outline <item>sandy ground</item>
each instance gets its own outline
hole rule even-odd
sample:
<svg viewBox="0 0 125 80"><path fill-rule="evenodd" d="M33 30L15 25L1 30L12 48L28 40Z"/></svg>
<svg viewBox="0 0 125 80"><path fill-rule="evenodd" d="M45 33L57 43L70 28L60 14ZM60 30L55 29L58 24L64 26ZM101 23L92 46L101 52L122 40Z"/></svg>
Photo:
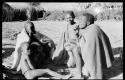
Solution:
<svg viewBox="0 0 125 80"><path fill-rule="evenodd" d="M3 22L2 25L2 57L3 63L1 63L5 65L9 66L7 65L12 65L13 58L12 55L11 55L14 50L14 49L16 42L16 38L15 40L11 40L12 35L19 32L23 29L24 22ZM112 48L116 48L123 47L123 22L117 21L118 22L114 21L107 21L99 22L99 21L94 24L96 24L100 25L100 26L109 37L112 47ZM51 21L47 22L49 21L33 21L33 22L35 26L37 31L46 35L53 39L55 43L57 43L62 31L65 30L66 22ZM120 54L119 52L118 54L114 54L115 60L113 66L108 70L104 72L105 76L107 77L105 78L112 79L123 79L123 75L122 60L119 58ZM76 75L77 75L75 71L75 69L71 69L75 76Z"/></svg>
<svg viewBox="0 0 125 80"><path fill-rule="evenodd" d="M121 46L122 48L123 46L123 22L121 21L115 21L112 20L108 21L99 21L94 23L97 24L98 24L109 37L111 44L113 48ZM65 30L66 26L66 22L65 21L61 22L62 21L58 22L60 21L33 21L37 31L46 35L53 39L56 44L58 40L58 38L59 38L62 31ZM24 22L3 22L2 25L2 39L3 37L2 42L3 40L6 36L7 36L15 32L20 32L23 28ZM8 34L9 32L10 34Z"/></svg>

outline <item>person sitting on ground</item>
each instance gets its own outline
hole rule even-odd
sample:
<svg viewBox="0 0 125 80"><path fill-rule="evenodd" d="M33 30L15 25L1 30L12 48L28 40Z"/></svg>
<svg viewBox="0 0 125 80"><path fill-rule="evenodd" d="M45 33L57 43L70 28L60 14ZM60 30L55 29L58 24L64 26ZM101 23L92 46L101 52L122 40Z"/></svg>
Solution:
<svg viewBox="0 0 125 80"><path fill-rule="evenodd" d="M17 69L15 70L19 71L18 68L19 63L20 61L21 55L19 50L18 50L20 46L21 43L27 41L29 41L31 37L31 35L34 35L42 44L47 43L48 43L45 47L45 49L44 50L47 56L47 58L48 58L52 59L49 57L51 57L54 50L55 50L55 46L53 40L46 36L36 31L34 25L31 21L26 21L24 25L24 28L21 33L17 36L17 40L15 50L13 53L13 59L14 57L13 63L11 69Z"/></svg>
<svg viewBox="0 0 125 80"><path fill-rule="evenodd" d="M63 50L64 49L68 52L69 58L68 62L67 63L68 67L71 67L76 64L77 70L79 72L77 72L79 76L77 76L77 78L81 78L82 76L81 60L79 59L81 59L79 53L79 47L78 40L79 42L78 38L78 34L79 30L78 31L79 27L78 24L74 21L75 17L74 13L72 12L74 11L69 11L68 13L67 11L66 18L68 23L66 29L65 33L64 31L64 36L61 36L65 38L60 41L64 40L64 42L62 42L62 45L64 46L60 46L60 42L59 41L59 45L54 53L53 57L51 58L55 59L53 58L58 57L61 51L61 49ZM61 47L62 47L64 48L60 48Z"/></svg>
<svg viewBox="0 0 125 80"><path fill-rule="evenodd" d="M63 79L68 79L71 75L72 74L66 75L62 75L55 72L49 69L35 69L35 68L32 64L31 60L30 59L30 55L35 54L33 53L31 54L30 49L27 48L32 48L33 47L34 49L34 44L36 48L40 48L38 49L41 50L43 49L41 47L36 47L36 45L40 45L36 43L29 46L29 43L27 42L23 42L25 43L22 43L20 47L22 55L21 56L20 64L19 65L23 75L24 75L26 79L33 79L37 77L42 76L44 74L48 74L55 77Z"/></svg>

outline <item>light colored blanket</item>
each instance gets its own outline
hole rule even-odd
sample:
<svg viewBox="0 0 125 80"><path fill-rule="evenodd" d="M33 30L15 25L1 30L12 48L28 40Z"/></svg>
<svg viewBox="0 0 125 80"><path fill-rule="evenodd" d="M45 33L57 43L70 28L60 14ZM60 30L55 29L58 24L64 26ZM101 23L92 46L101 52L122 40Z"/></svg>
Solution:
<svg viewBox="0 0 125 80"><path fill-rule="evenodd" d="M90 76L90 78L95 79L102 79L103 75L103 69L111 67L114 60L114 59L111 46L109 39L105 33L99 28L99 26L93 24L89 26L83 31L82 35L83 35L80 41L81 52L82 58L84 62L83 70L83 74L89 74Z"/></svg>

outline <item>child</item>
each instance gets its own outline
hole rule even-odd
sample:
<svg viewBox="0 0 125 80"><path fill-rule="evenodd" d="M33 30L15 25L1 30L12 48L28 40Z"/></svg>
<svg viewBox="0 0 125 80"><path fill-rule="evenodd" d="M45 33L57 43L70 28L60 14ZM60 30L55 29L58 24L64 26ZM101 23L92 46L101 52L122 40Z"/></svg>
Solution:
<svg viewBox="0 0 125 80"><path fill-rule="evenodd" d="M68 24L67 23L67 27L65 37L66 42L64 43L64 47L67 51L70 57L68 62L67 63L68 67L71 67L73 63L73 60L75 60L76 66L78 70L79 77L80 79L82 74L80 73L82 73L81 70L82 72L81 67L81 62L80 55L78 49L79 48L78 41L79 41L78 38L79 34L78 36L79 30L79 26L78 25L74 20L75 16L73 12L71 11L72 12L68 12L66 16Z"/></svg>
<svg viewBox="0 0 125 80"><path fill-rule="evenodd" d="M50 70L51 69L35 69L33 65L32 66L31 61L29 57L30 54L31 56L30 51L29 49L28 51L29 43L25 42L23 43L22 43L20 48L22 52L20 64L19 65L21 70L23 74L26 78L27 79L33 79L37 77L41 76L46 73L56 77L65 79L70 77L72 75L68 74L70 75L61 75L55 72ZM36 45L38 44L33 44Z"/></svg>

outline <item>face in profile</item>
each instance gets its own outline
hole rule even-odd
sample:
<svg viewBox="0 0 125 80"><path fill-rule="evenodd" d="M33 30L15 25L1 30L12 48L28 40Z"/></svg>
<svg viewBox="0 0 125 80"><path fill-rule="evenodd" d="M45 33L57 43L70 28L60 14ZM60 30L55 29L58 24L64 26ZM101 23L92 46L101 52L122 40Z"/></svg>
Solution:
<svg viewBox="0 0 125 80"><path fill-rule="evenodd" d="M74 21L74 19L72 15L68 14L66 16L67 23L68 21L70 23Z"/></svg>
<svg viewBox="0 0 125 80"><path fill-rule="evenodd" d="M84 28L87 26L87 18L84 16L80 16L79 21L79 28L83 29Z"/></svg>
<svg viewBox="0 0 125 80"><path fill-rule="evenodd" d="M30 36L35 33L34 25L30 23L27 23L25 27L27 34Z"/></svg>
<svg viewBox="0 0 125 80"><path fill-rule="evenodd" d="M32 32L31 27L32 26L28 24L26 28L26 32L27 31L29 36L31 36Z"/></svg>

